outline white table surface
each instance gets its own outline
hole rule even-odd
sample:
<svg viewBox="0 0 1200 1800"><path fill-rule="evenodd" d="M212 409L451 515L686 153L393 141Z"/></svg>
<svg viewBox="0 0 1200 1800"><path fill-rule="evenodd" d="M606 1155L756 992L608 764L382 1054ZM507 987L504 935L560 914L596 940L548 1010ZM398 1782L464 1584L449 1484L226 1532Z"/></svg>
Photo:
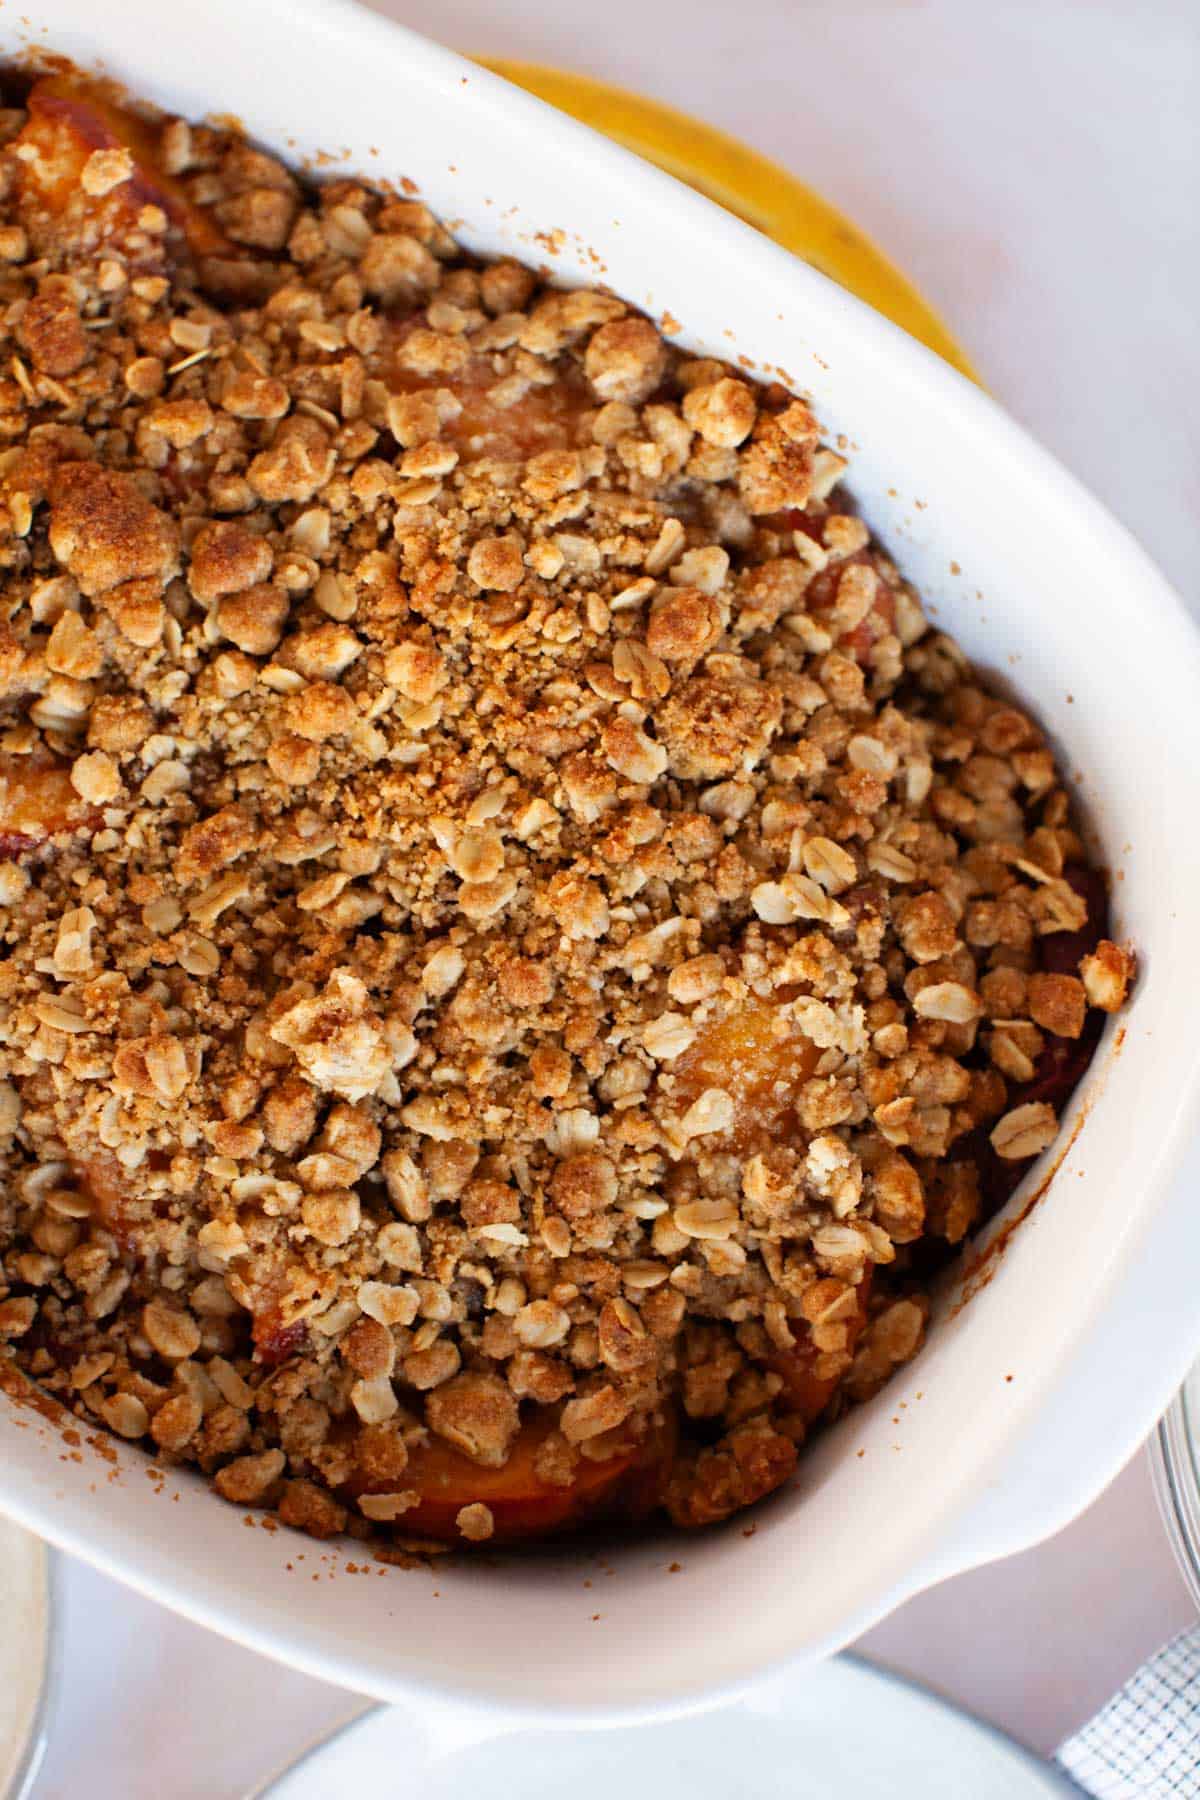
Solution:
<svg viewBox="0 0 1200 1800"><path fill-rule="evenodd" d="M790 167L840 205L912 274L965 344L991 389L1086 481L1150 549L1200 615L1200 341L1193 320L1200 275L1200 24L1193 0L889 0L607 0L595 7L535 0L389 0L379 8L454 45L577 68L660 97L730 130ZM953 1580L912 1601L863 1640L865 1651L959 1699L1038 1750L1048 1750L1092 1712L1163 1639L1195 1618L1158 1520L1144 1451L1077 1523L1035 1550ZM76 1564L62 1564L65 1653L51 1748L35 1793L42 1800L235 1800L364 1702L225 1644Z"/></svg>

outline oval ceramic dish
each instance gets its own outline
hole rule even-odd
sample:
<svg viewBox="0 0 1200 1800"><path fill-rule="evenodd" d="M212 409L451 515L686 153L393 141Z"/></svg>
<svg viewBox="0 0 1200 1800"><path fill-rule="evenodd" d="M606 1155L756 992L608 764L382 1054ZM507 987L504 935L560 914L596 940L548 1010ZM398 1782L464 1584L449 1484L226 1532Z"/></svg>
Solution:
<svg viewBox="0 0 1200 1800"><path fill-rule="evenodd" d="M1179 979L1194 957L1200 861L1179 834L1192 815L1200 744L1200 646L1181 606L1133 540L990 400L937 356L725 210L489 73L344 1L133 1L100 11L88 0L43 0L37 39L187 116L230 112L281 154L391 179L406 174L471 247L551 262L564 281L601 281L677 329L686 345L740 359L809 393L828 432L851 445L851 486L876 531L970 655L1016 688L1055 736L1115 874L1114 932L1137 943L1143 967L1132 1008L1112 1025L1066 1119L1059 1169L1038 1168L942 1296L926 1350L881 1395L812 1445L793 1486L755 1516L699 1538L646 1538L601 1555L584 1548L407 1570L365 1563L361 1546L327 1547L258 1527L182 1473L154 1479L143 1455L117 1443L64 1456L59 1427L15 1401L0 1403L0 1506L169 1606L313 1673L389 1700L428 1692L483 1701L512 1721L664 1718L732 1692L769 1667L828 1654L932 1579L1036 1541L1090 1501L1150 1429L1196 1349L1192 1281L1200 1224L1183 1201L1200 1105L1200 1045ZM20 51L26 26L0 15L0 50Z"/></svg>
<svg viewBox="0 0 1200 1800"><path fill-rule="evenodd" d="M662 103L577 73L508 59L481 58L486 67L670 173L759 230L889 318L965 374L977 378L965 352L920 293L871 240L825 199L776 163L718 129Z"/></svg>

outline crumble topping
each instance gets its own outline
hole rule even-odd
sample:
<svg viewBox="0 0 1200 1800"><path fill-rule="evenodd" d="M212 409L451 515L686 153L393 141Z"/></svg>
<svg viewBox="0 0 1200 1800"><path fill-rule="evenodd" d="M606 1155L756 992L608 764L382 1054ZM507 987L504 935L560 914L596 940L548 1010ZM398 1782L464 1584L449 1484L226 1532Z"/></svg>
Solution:
<svg viewBox="0 0 1200 1800"><path fill-rule="evenodd" d="M517 263L474 264L421 204L346 178L307 188L277 161L223 131L123 112L97 92L54 77L0 116L0 303L11 349L0 382L0 907L6 960L0 966L0 1333L26 1370L78 1411L212 1474L218 1493L318 1535L381 1530L471 1542L544 1534L604 1514L711 1523L779 1486L812 1424L869 1395L921 1345L929 1268L977 1224L1057 1133L1058 1112L1133 977L1131 953L1103 937L1104 907L1051 752L1033 719L988 694L855 512L807 404L712 360L686 357L613 295L555 290Z"/></svg>

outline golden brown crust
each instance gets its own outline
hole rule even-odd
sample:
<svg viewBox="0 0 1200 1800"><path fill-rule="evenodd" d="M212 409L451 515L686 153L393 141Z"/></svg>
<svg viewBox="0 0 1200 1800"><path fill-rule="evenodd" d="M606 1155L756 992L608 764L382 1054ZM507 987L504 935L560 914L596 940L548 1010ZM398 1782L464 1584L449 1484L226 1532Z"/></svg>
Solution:
<svg viewBox="0 0 1200 1800"><path fill-rule="evenodd" d="M279 163L223 132L174 120L81 147L77 103L7 119L0 282L18 353L0 395L0 558L8 596L0 643L0 897L5 953L0 991L0 1332L31 1372L82 1413L213 1474L219 1492L321 1536L420 1516L419 1453L521 1472L561 1499L686 1422L667 1508L686 1525L720 1519L786 1480L807 1423L871 1391L918 1348L925 1322L910 1246L960 1241L980 1215L983 1144L1017 1165L1053 1138L1057 1103L1024 1096L1039 1067L1125 998L1133 958L1106 939L1070 974L1041 967L1041 941L1085 926L1080 847L1050 750L1028 716L988 696L852 510L808 406L709 359L688 359L613 295L550 290L516 263L472 264L424 207L346 179L303 190ZM501 1534L503 1513L467 1492L450 1516L460 1538Z"/></svg>
<svg viewBox="0 0 1200 1800"><path fill-rule="evenodd" d="M59 565L75 578L82 594L92 598L140 578L165 583L178 566L178 525L147 499L129 475L88 462L66 462L54 469L50 483L49 545Z"/></svg>

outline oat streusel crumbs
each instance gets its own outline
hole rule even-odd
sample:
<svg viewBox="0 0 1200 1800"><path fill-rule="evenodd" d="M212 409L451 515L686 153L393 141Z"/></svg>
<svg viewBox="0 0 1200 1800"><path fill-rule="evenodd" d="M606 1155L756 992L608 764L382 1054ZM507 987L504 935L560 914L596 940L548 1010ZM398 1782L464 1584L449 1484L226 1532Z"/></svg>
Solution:
<svg viewBox="0 0 1200 1800"><path fill-rule="evenodd" d="M812 1424L873 1392L922 1342L925 1278L1056 1136L1058 1113L1134 975L1131 953L1101 937L1105 910L1048 746L1031 718L989 696L853 511L806 405L708 359L687 359L614 296L548 289L516 263L472 264L422 206L346 178L303 189L277 161L213 127L137 119L58 77L1 116L0 285L11 352L1 386L0 903L3 907L0 1334L23 1367L80 1413L210 1474L219 1493L318 1535L391 1529L461 1543L544 1535L597 1516L717 1521L783 1483Z"/></svg>

